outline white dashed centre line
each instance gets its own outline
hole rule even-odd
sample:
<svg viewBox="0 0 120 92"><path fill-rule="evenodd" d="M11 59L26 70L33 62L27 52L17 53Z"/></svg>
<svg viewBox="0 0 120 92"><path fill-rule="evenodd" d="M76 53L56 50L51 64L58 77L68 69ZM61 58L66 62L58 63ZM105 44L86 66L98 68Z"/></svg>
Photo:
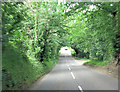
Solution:
<svg viewBox="0 0 120 92"><path fill-rule="evenodd" d="M78 89L82 92L83 92L83 88L82 90L81 86L78 86Z"/></svg>
<svg viewBox="0 0 120 92"><path fill-rule="evenodd" d="M72 71L71 74L74 80L76 81L78 88L80 92L84 92L81 86L79 86L77 82L73 73ZM68 69L69 70L71 71L71 69L69 65L67 63ZM74 65L73 63L72 65ZM67 60L66 59L66 61L67 61ZM75 61L76 63L76 60Z"/></svg>
<svg viewBox="0 0 120 92"><path fill-rule="evenodd" d="M68 67L69 70L72 70L70 69L72 68Z"/></svg>
<svg viewBox="0 0 120 92"><path fill-rule="evenodd" d="M73 73L71 71L71 74L73 78L74 80L75 78L75 77Z"/></svg>

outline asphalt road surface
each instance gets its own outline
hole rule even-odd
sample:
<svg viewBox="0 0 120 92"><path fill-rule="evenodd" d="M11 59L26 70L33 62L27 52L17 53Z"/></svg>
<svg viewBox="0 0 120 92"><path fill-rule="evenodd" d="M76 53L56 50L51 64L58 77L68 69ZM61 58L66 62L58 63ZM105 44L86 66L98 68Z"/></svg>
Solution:
<svg viewBox="0 0 120 92"><path fill-rule="evenodd" d="M108 92L111 92L110 90L118 90L118 79L114 78L109 76L96 71L88 68L82 65L84 62L85 61L76 60L72 57L71 56L70 52L68 50L64 50L59 59L59 61L57 65L53 68L51 72L46 75L41 79L36 82L30 89L31 90L77 90L81 92L85 92L85 90L109 90ZM117 92L118 91L111 91L113 92ZM101 91L99 92L104 92L102 91Z"/></svg>

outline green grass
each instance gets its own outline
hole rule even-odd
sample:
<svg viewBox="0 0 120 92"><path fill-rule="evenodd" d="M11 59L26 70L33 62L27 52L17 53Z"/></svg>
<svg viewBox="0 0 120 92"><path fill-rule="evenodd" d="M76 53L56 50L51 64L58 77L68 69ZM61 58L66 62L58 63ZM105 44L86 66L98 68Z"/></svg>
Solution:
<svg viewBox="0 0 120 92"><path fill-rule="evenodd" d="M92 65L105 66L106 65L110 62L106 61L104 61L92 60L84 58L74 57L75 59L80 60L84 60L88 61L83 64L86 65L84 64Z"/></svg>
<svg viewBox="0 0 120 92"><path fill-rule="evenodd" d="M93 65L104 66L108 64L110 62L106 61L99 61L91 60L89 61L84 63L84 66L86 64Z"/></svg>
<svg viewBox="0 0 120 92"><path fill-rule="evenodd" d="M84 58L74 57L75 59L80 60L84 60L89 61L89 59Z"/></svg>
<svg viewBox="0 0 120 92"><path fill-rule="evenodd" d="M33 56L30 57L32 58L27 58L23 57L19 51L11 46L7 45L2 54L2 79L3 77L2 82L2 89L4 90L8 89L9 90L16 90L23 89L30 85L31 85L31 83L38 79L40 77L44 74L52 69L55 65L57 63L58 59L51 60L47 62L44 63L44 64L36 60L37 59Z"/></svg>

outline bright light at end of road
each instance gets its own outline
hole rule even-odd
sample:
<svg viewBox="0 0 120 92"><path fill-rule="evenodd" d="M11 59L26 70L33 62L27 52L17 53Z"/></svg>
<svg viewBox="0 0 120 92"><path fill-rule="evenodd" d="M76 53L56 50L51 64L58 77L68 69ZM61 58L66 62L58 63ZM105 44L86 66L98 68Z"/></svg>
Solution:
<svg viewBox="0 0 120 92"><path fill-rule="evenodd" d="M61 52L61 56L71 56L71 52L68 47L62 47L60 51Z"/></svg>

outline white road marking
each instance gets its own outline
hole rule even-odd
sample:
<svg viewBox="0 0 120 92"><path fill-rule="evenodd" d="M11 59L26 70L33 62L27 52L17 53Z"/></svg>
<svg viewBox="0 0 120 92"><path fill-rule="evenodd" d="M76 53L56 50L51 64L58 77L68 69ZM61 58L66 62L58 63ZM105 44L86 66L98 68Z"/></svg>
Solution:
<svg viewBox="0 0 120 92"><path fill-rule="evenodd" d="M71 74L73 78L74 80L75 78L75 77L73 73L71 71Z"/></svg>
<svg viewBox="0 0 120 92"><path fill-rule="evenodd" d="M83 90L81 86L78 86L78 89L82 92L83 92ZM73 78L74 80L75 78L75 77L72 71L71 74ZM68 65L67 65L69 70L71 70L70 66ZM76 59L75 62L77 62ZM74 65L73 63L72 65ZM78 84L77 83L77 85L78 85Z"/></svg>
<svg viewBox="0 0 120 92"><path fill-rule="evenodd" d="M83 90L81 86L78 86L79 90L82 92L83 92Z"/></svg>
<svg viewBox="0 0 120 92"><path fill-rule="evenodd" d="M68 67L69 70L72 70L70 69L72 68Z"/></svg>

